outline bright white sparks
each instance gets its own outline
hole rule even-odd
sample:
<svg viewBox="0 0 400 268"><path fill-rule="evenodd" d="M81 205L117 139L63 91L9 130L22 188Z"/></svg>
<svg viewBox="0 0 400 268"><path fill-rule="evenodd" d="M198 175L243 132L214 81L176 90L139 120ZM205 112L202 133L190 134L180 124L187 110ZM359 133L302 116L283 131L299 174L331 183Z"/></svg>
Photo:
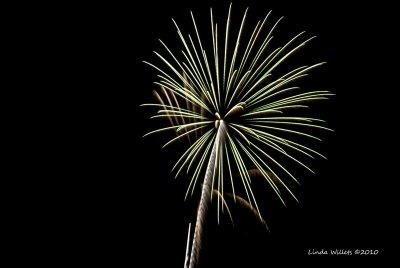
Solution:
<svg viewBox="0 0 400 268"><path fill-rule="evenodd" d="M281 191L285 191L297 199L284 181L289 180L299 181L287 168L294 163L307 170L313 172L304 161L307 157L323 156L314 149L309 147L310 141L320 141L313 130L331 130L323 126L324 121L316 118L302 117L302 113L296 116L296 111L307 108L310 101L324 100L333 94L325 90L309 91L296 87L296 82L324 63L319 63L309 66L296 66L282 73L279 69L288 59L314 38L305 38L305 32L299 33L285 43L274 47L273 35L282 18L271 23L271 11L249 31L246 25L247 9L238 28L231 29L231 6L224 27L217 24L211 9L211 44L204 43L199 31L200 26L191 12L194 34L184 34L177 23L173 20L182 47L172 49L162 41L163 52L153 52L160 61L156 64L145 62L158 72L158 79L155 83L161 90L153 92L158 103L142 105L158 108L158 113L151 118L159 118L168 120L171 126L155 130L145 135L155 134L166 131L176 131L176 136L165 144L172 145L175 141L187 139L189 145L173 168L177 176L190 174L186 196L192 194L196 186L202 183L201 179L214 149L214 143L219 142L215 149L215 163L213 167L211 191L215 190L222 195L217 200L219 208L223 209L223 191L230 190L235 198L235 191L239 188L243 190L250 205L259 211L252 187L252 177L248 170L256 169L284 204ZM219 131L222 121L225 129ZM299 155L307 156L300 159Z"/></svg>

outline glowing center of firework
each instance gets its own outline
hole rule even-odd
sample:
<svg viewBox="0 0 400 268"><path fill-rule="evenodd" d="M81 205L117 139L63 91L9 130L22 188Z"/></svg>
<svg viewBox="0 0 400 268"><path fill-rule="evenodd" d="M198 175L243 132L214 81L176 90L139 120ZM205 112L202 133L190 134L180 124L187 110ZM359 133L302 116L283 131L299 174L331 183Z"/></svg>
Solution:
<svg viewBox="0 0 400 268"><path fill-rule="evenodd" d="M222 120L218 112L215 113L216 119L215 124L215 128L218 129L220 124L220 120L221 122Z"/></svg>

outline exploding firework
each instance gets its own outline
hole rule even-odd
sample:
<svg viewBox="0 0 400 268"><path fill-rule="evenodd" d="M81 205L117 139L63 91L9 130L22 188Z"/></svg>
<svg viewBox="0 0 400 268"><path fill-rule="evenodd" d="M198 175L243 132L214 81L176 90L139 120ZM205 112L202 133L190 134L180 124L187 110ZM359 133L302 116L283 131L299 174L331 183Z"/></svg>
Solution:
<svg viewBox="0 0 400 268"><path fill-rule="evenodd" d="M282 18L271 23L271 11L248 32L245 26L248 11L246 10L236 31L231 26L231 7L230 5L225 25L222 30L216 22L211 8L210 16L212 45L204 43L193 13L190 14L193 25L193 35L183 33L177 23L173 20L182 48L176 53L162 41L163 53L154 52L159 61L157 64L145 62L158 72L158 80L154 83L161 89L153 92L158 103L142 105L158 108L157 114L151 118L160 118L168 120L170 125L147 133L145 136L172 130L177 136L166 142L166 146L185 139L188 145L186 149L173 167L174 174L190 178L185 198L193 193L197 185L202 185L192 247L189 246L190 232L189 230L187 252L191 252L185 262L185 267L194 267L198 261L204 217L212 200L216 198L218 215L226 206L224 198L226 192L230 191L235 201L246 205L256 211L262 221L259 208L252 187L252 174L256 173L263 178L283 204L282 190L288 193L297 201L286 180L298 181L287 166L294 163L308 171L313 172L304 159L322 155L310 147L306 139L321 141L314 134L315 130L331 130L323 126L324 120L304 115L301 111L311 102L326 99L333 94L323 90L317 91L301 89L296 83L314 69L324 64L293 66L288 70L280 66L315 37L306 38L303 31L279 46L274 45L273 35ZM244 199L236 195L238 188L246 195Z"/></svg>

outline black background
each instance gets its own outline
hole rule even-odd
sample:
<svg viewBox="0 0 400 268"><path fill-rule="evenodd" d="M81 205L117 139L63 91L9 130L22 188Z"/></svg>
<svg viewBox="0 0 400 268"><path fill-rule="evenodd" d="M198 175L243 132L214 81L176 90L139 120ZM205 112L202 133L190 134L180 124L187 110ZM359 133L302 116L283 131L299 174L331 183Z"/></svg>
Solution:
<svg viewBox="0 0 400 268"><path fill-rule="evenodd" d="M28 239L21 242L32 254L32 260L48 262L57 266L65 263L106 264L111 267L183 267L188 223L195 218L196 197L184 202L185 180L174 181L171 173L173 150L161 150L162 136L143 139L143 135L151 129L150 112L138 105L154 101L150 91L154 88L155 72L141 61L154 59L153 50L162 50L158 40L177 40L171 17L182 25L190 23L190 9L208 24L210 5L225 18L230 1L173 1L160 2L146 1L127 4L96 3L83 5L43 6L30 23L24 24L35 60L46 66L41 73L44 91L39 90L40 99L46 106L41 113L44 119L38 130L39 141L34 147L45 155L35 167L35 176L42 173L46 180L39 179L30 184L41 189L33 199L41 202L26 205L28 227L24 231ZM389 7L364 3L351 6L345 1L255 1L233 1L233 17L239 19L246 6L253 22L262 18L272 8L275 19L285 15L285 25L293 34L303 30L318 37L304 53L311 62L328 61L326 65L315 73L316 84L323 86L336 94L329 103L317 107L335 133L328 135L321 150L330 160L314 162L318 176L307 176L299 190L300 204L291 203L285 208L276 203L264 204L265 217L271 228L270 235L243 215L233 229L226 221L218 226L213 216L209 219L202 257L204 267L266 267L276 261L306 263L333 259L345 263L351 259L360 262L389 257L393 254L395 199L393 182L398 178L393 172L394 158L387 153L394 150L391 128L396 122L391 119L395 106L391 105L396 90L391 84L387 62L391 61L391 44L388 40L392 27ZM309 256L308 250L335 249L352 250L353 256ZM355 249L379 250L378 256L354 256Z"/></svg>

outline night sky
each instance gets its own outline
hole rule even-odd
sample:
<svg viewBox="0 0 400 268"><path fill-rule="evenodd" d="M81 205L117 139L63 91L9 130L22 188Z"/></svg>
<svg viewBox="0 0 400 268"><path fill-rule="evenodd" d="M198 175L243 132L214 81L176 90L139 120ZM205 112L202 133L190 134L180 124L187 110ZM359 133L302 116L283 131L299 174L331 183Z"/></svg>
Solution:
<svg viewBox="0 0 400 268"><path fill-rule="evenodd" d="M139 107L142 103L153 102L152 90L156 72L144 64L143 60L155 60L153 50L162 50L158 39L175 42L177 37L171 18L183 25L190 25L190 9L203 21L208 23L210 6L216 7L225 20L229 1L171 1L160 2L146 1L127 4L98 4L57 8L51 18L44 23L61 22L50 31L55 34L54 62L61 61L60 76L54 79L54 92L61 81L63 87L60 99L71 100L64 111L65 126L60 130L59 149L63 152L54 173L54 198L61 201L45 215L54 215L53 220L44 227L46 246L40 256L52 255L55 264L70 263L103 264L112 267L151 267L183 267L188 222L194 222L198 195L184 202L186 182L183 177L175 181L170 171L177 156L173 148L161 150L161 146L167 141L162 135L142 138L154 125L149 118L151 110ZM279 260L283 263L294 260L298 263L333 260L345 263L350 259L361 262L391 256L390 242L395 211L392 181L398 177L392 173L394 160L386 152L392 148L389 115L394 107L389 105L395 90L387 79L384 61L391 50L385 41L390 27L390 16L385 16L389 7L361 5L349 7L345 1L287 1L233 1L233 18L240 19L245 7L249 7L249 22L261 19L272 8L275 19L285 16L283 29L290 31L289 35L304 30L318 38L308 47L299 52L300 59L311 63L326 61L326 65L311 74L314 84L337 94L330 101L315 105L314 114L328 121L327 126L334 129L336 133L327 133L319 149L329 160L318 159L310 164L318 172L316 176L306 174L301 186L295 189L301 203L289 202L285 209L271 196L272 192L265 190L265 198L258 195L271 230L269 235L245 212L237 210L234 228L226 218L218 227L213 208L208 219L201 267L267 267ZM379 250L378 256L309 256L308 251L325 249L357 250Z"/></svg>

